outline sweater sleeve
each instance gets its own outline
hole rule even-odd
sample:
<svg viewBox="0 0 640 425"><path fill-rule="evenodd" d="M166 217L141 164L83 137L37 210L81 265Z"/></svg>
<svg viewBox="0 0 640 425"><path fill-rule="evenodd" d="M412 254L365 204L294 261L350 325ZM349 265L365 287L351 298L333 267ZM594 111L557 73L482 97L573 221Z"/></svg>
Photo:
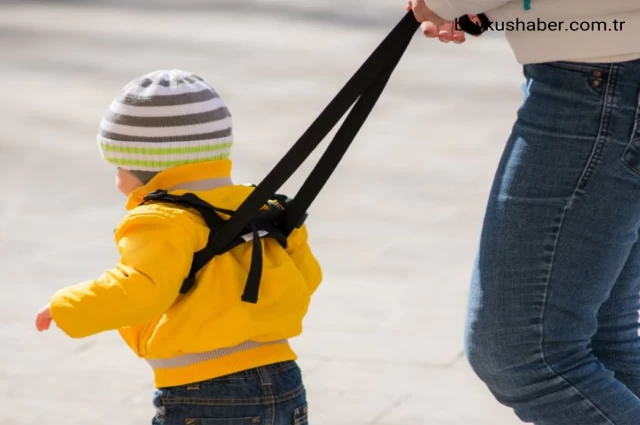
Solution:
<svg viewBox="0 0 640 425"><path fill-rule="evenodd" d="M116 231L116 240L121 258L115 267L105 272L97 279L61 289L55 293L50 303L51 314L57 326L70 337L81 338L102 332L145 323L165 312L177 298L182 283L189 271L194 253L197 249L198 241L197 235L184 224L184 220L189 220L184 213L181 217L173 217L151 212L138 212L125 218Z"/></svg>
<svg viewBox="0 0 640 425"><path fill-rule="evenodd" d="M448 20L452 20L468 14L478 14L483 13L503 5L512 1L522 1L520 0L425 0L428 7L441 17Z"/></svg>

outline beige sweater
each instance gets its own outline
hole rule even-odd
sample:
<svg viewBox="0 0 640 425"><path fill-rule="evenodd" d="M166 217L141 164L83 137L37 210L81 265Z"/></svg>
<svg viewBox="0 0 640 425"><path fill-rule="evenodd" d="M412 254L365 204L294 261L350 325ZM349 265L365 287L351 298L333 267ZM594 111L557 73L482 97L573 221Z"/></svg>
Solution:
<svg viewBox="0 0 640 425"><path fill-rule="evenodd" d="M483 12L494 23L489 31L504 32L518 62L524 64L557 61L600 62L618 62L640 58L640 0L531 0L531 10L525 10L523 0L426 0L427 5L439 15L447 19L454 19L466 14L477 14ZM555 27L555 31L542 31L524 27L524 25L537 25L538 21Z"/></svg>

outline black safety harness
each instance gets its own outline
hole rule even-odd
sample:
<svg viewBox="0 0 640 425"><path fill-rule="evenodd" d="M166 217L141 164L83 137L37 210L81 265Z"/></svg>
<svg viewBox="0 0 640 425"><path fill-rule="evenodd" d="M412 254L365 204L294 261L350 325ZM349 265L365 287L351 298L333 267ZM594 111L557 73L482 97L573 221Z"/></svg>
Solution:
<svg viewBox="0 0 640 425"><path fill-rule="evenodd" d="M157 190L148 194L140 205L150 202L163 202L194 209L199 213L210 230L206 247L195 253L190 271L179 292L184 295L195 285L197 273L216 256L223 254L244 243L252 242L251 264L242 298L244 302L257 303L262 272L262 253L261 238L274 238L282 247L287 248L287 239L293 230L300 227L306 220L308 208L326 183L344 155L373 108L419 26L412 12L408 12L350 79L323 111L264 179L252 191L236 211L219 208L204 201L192 193L174 195L165 190ZM275 193L295 172L351 107L351 110L324 153L293 199ZM476 30L475 25L469 21L468 31ZM220 214L228 216L225 220Z"/></svg>
<svg viewBox="0 0 640 425"><path fill-rule="evenodd" d="M199 213L210 230L206 246L194 254L192 264L188 275L181 286L180 293L185 294L196 284L196 273L200 270L215 257L252 240L252 250L251 263L242 300L251 303L257 303L262 267L262 248L260 240L264 238L274 238L283 248L287 248L287 239L289 232L284 232L282 223L285 209L291 200L284 195L278 194L267 201L267 207L260 210L230 243L223 245L217 242L217 235L224 228L226 221L218 214L222 214L232 217L236 214L236 211L216 207L204 201L191 192L180 195L173 195L164 190L156 190L145 196L142 205L152 201L157 201L194 209ZM306 213L299 223L295 225L296 228L301 226L306 218Z"/></svg>

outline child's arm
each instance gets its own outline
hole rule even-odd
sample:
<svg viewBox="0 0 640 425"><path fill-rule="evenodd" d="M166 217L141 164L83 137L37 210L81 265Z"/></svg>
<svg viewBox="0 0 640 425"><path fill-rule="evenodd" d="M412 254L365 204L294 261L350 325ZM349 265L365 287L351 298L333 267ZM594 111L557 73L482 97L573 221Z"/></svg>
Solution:
<svg viewBox="0 0 640 425"><path fill-rule="evenodd" d="M306 224L292 231L289 237L286 251L292 259L308 283L311 294L315 293L321 282L323 277L321 268L317 260L312 252L308 243L308 234Z"/></svg>
<svg viewBox="0 0 640 425"><path fill-rule="evenodd" d="M59 328L71 337L80 338L105 331L147 322L165 312L177 298L183 280L188 274L194 253L198 248L198 236L187 223L192 219L183 211L178 211L169 217L163 214L141 210L130 214L120 225L115 234L121 258L116 267L107 271L98 279L62 289L55 293L50 303L51 316Z"/></svg>

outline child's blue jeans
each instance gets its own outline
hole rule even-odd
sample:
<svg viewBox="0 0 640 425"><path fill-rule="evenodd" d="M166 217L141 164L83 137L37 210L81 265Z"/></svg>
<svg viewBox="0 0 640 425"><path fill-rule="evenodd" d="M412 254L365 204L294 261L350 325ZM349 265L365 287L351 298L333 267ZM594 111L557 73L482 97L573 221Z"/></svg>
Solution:
<svg viewBox="0 0 640 425"><path fill-rule="evenodd" d="M540 425L640 425L640 339L639 335L640 283L640 60L623 63L604 64L550 63L525 66L526 95L500 162L488 202L471 289L465 354L474 370L500 402L512 408L523 421Z"/></svg>
<svg viewBox="0 0 640 425"><path fill-rule="evenodd" d="M157 389L154 401L157 411L151 425L308 425L308 416L306 394L299 368L295 362L290 361L249 370L226 376L197 383L182 386Z"/></svg>

